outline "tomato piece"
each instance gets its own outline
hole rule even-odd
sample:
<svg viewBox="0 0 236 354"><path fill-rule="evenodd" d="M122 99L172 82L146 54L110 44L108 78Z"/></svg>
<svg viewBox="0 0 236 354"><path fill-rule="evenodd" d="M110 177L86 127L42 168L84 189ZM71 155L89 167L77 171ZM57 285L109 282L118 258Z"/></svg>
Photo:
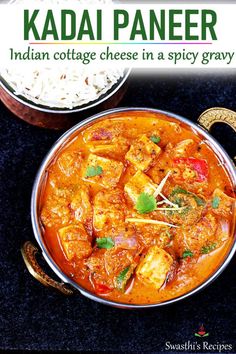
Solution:
<svg viewBox="0 0 236 354"><path fill-rule="evenodd" d="M111 288L104 284L98 283L94 283L95 292L98 294L105 295L111 292L112 290Z"/></svg>
<svg viewBox="0 0 236 354"><path fill-rule="evenodd" d="M176 158L174 159L174 163L177 164L185 165L189 167L194 170L197 174L196 182L202 182L206 180L208 180L207 179L209 172L208 164L206 160L202 159L198 159L191 157L187 158Z"/></svg>

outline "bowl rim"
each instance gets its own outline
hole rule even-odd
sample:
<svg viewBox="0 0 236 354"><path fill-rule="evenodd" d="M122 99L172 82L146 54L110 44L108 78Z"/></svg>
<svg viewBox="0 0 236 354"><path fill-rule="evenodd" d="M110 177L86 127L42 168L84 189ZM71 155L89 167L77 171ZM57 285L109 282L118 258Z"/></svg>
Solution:
<svg viewBox="0 0 236 354"><path fill-rule="evenodd" d="M171 299L160 302L148 304L132 304L110 300L101 297L84 288L80 285L76 283L64 273L61 270L49 253L41 235L38 211L38 200L39 192L43 176L48 166L58 150L68 139L74 133L81 128L86 126L90 123L95 121L118 113L127 112L147 112L165 115L175 119L185 124L198 133L213 145L215 153L224 160L227 167L227 171L234 186L236 186L236 170L233 161L225 150L218 141L199 125L177 114L168 111L151 108L141 107L121 107L107 110L94 115L80 122L61 135L57 141L52 146L44 158L36 175L32 190L31 203L31 219L34 235L41 249L45 259L51 268L60 279L66 283L69 284L85 296L97 302L115 307L127 309L133 309L150 308L164 306L172 304L187 298L203 289L214 281L222 272L230 262L236 250L236 239L235 237L231 245L222 262L208 278L197 286L186 293L183 294Z"/></svg>
<svg viewBox="0 0 236 354"><path fill-rule="evenodd" d="M51 108L48 106L41 104L37 104L21 95L15 95L14 90L4 77L0 74L0 87L6 92L14 99L25 106L41 112L55 114L71 114L85 111L86 110L91 109L102 103L106 101L119 91L120 89L125 83L130 75L132 68L125 68L124 71L124 75L118 79L116 83L115 83L104 93L95 100L89 102L80 106L76 106L72 109L68 108L53 107Z"/></svg>

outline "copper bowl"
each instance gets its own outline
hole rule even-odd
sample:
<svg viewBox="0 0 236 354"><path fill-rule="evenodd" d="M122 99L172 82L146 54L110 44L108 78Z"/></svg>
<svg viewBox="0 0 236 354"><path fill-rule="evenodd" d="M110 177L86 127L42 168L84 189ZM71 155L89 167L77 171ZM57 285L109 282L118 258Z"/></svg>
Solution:
<svg viewBox="0 0 236 354"><path fill-rule="evenodd" d="M43 284L55 288L64 294L69 295L73 293L75 289L85 296L93 300L104 304L127 309L154 307L166 305L174 303L184 299L196 293L204 288L217 278L230 262L236 250L236 236L235 223L233 226L233 234L234 238L223 261L217 267L211 275L195 288L180 296L162 302L150 304L133 304L121 303L105 299L87 290L80 285L76 283L64 273L56 263L47 247L43 238L43 232L40 220L40 212L39 210L40 200L45 184L46 172L48 167L55 157L58 151L71 139L76 135L79 130L94 122L106 117L114 117L124 115L130 112L148 112L151 114L166 115L172 118L178 122L182 122L202 137L212 148L223 164L228 173L234 188L236 188L236 170L233 162L219 143L210 135L208 131L215 122L223 122L230 125L236 132L236 113L227 109L221 108L213 108L206 111L199 117L198 125L185 118L169 112L146 108L120 108L103 112L87 119L81 122L62 135L49 151L42 163L35 180L32 193L31 206L31 217L35 239L40 247L44 258L54 272L63 282L55 281L46 274L38 264L35 256L38 250L30 241L26 242L22 248L22 254L27 267L30 273Z"/></svg>
<svg viewBox="0 0 236 354"><path fill-rule="evenodd" d="M37 104L20 95L16 95L13 88L8 84L4 78L0 75L0 99L7 108L15 115L21 119L33 125L44 128L55 129L67 129L74 125L86 117L97 113L101 111L116 107L125 95L128 87L128 80L131 70L132 69L126 69L123 77L118 80L108 91L95 100L83 105L75 107L72 109L67 108L63 109L59 108L52 108Z"/></svg>

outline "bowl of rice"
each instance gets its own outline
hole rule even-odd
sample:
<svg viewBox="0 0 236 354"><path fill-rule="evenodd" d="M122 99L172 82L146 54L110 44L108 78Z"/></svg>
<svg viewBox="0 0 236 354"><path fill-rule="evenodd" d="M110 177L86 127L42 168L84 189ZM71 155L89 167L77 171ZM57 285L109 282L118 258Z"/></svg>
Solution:
<svg viewBox="0 0 236 354"><path fill-rule="evenodd" d="M78 69L78 70L68 67L62 68L29 68L26 73L16 68L2 71L0 78L1 83L0 90L0 97L3 103L16 115L32 124L48 128L60 129L69 127L79 120L80 116L84 116L85 111L91 113L110 108L115 107L125 94L127 87L127 80L130 70L114 69L97 70L96 68L90 68L90 71ZM70 113L70 118L67 117Z"/></svg>
<svg viewBox="0 0 236 354"><path fill-rule="evenodd" d="M58 129L68 128L85 117L85 114L91 115L105 109L113 108L118 104L125 94L127 87L127 80L130 73L130 69L118 68L102 68L95 65L88 66L72 65L68 63L61 65L48 64L44 66L31 65L25 70L19 65L4 67L0 71L0 99L16 116L34 125L47 128ZM26 0L16 0L11 1L12 5L26 2ZM103 3L108 3L112 1L108 0L96 0L96 2ZM51 4L57 4L59 0L47 0ZM39 3L43 0L34 0L35 4ZM82 4L84 0L74 0ZM60 0L60 2L66 2L66 0Z"/></svg>

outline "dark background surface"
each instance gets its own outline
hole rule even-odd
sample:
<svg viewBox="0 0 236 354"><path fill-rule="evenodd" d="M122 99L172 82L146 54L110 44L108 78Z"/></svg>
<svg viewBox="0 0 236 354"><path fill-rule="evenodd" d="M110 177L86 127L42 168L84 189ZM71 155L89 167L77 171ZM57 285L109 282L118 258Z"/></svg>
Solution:
<svg viewBox="0 0 236 354"><path fill-rule="evenodd" d="M0 140L1 144L0 165L1 172L0 195L1 214L0 225L0 269L1 273L0 324L0 349L4 350L11 349L112 351L158 352L165 351L165 342L179 343L198 340L193 335L198 329L199 325L203 323L210 334L207 340L212 343L230 343L235 345L236 332L235 327L235 301L236 289L235 274L236 258L233 259L228 267L215 282L203 291L182 302L167 307L133 311L122 310L104 306L85 298L78 293L71 297L66 297L41 285L26 270L21 257L20 248L25 240L34 240L30 218L30 202L31 190L34 178L41 161L55 140L60 136L60 132L44 130L29 125L16 118L0 103ZM214 74L202 75L196 74L154 75L147 72L145 76L133 76L127 94L119 106L143 106L169 110L195 121L201 112L212 106L222 106L236 110L236 74ZM236 141L230 128L220 125L214 128L213 134L225 147L231 155L236 154Z"/></svg>

